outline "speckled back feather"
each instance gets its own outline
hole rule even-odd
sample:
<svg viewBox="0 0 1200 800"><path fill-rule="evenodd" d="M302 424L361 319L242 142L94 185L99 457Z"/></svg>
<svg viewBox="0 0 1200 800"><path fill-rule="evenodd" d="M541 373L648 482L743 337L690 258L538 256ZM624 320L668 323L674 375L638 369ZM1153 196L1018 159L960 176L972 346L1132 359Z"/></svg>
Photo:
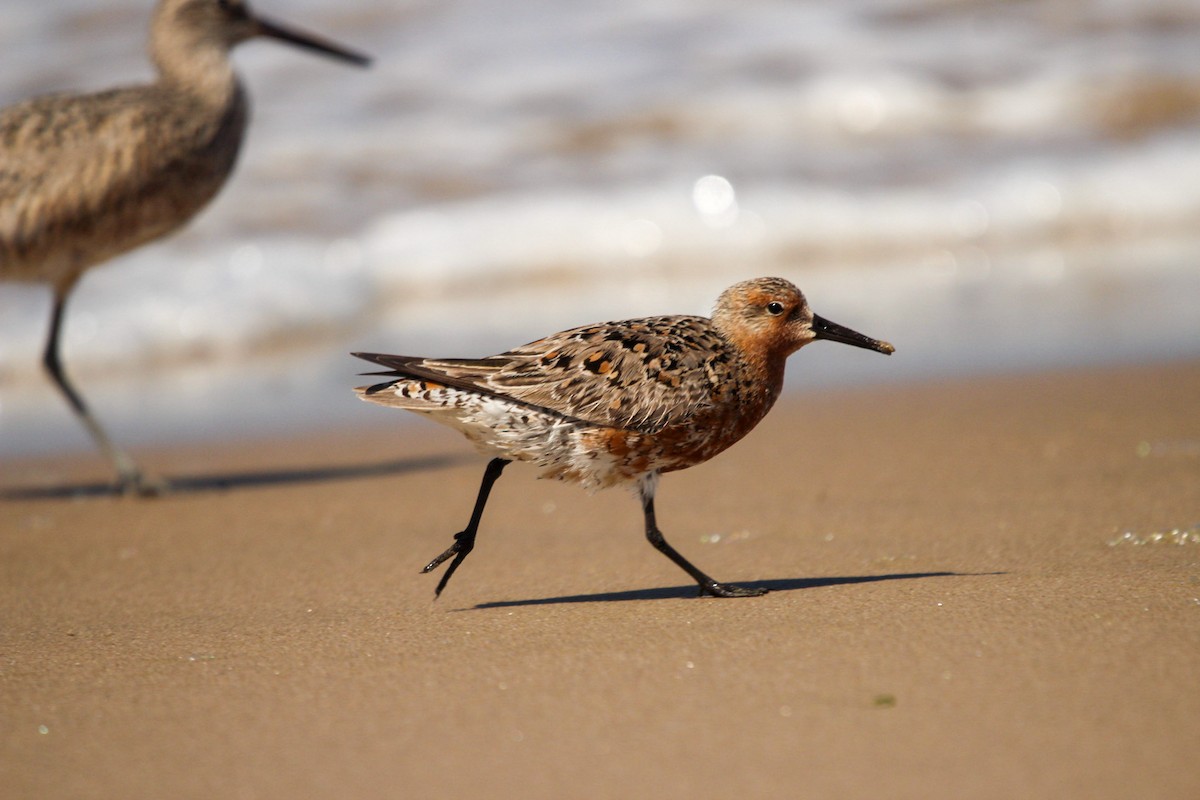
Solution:
<svg viewBox="0 0 1200 800"><path fill-rule="evenodd" d="M744 371L738 351L714 328L710 319L694 316L662 316L583 326L553 335L486 359L435 359L367 354L361 355L392 370L381 374L421 379L508 399L592 424L653 434L726 400L726 395L740 391L736 376ZM382 383L374 392L390 386Z"/></svg>

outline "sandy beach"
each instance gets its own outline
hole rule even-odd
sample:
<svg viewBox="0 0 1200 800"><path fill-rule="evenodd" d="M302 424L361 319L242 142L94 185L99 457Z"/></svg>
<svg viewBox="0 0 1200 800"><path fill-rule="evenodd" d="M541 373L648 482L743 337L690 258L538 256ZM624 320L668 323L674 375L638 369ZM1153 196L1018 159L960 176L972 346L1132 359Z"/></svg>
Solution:
<svg viewBox="0 0 1200 800"><path fill-rule="evenodd" d="M1200 362L1192 362L787 395L759 429L714 462L663 479L658 522L678 549L719 580L768 586L772 593L755 599L700 599L684 574L644 542L638 505L629 492L584 493L513 467L497 485L475 551L435 603L435 576L417 574L466 521L484 463L456 433L381 409L374 427L292 439L141 450L140 461L175 481L181 492L146 502L93 492L108 468L94 453L0 463L0 782L7 798L692 798L704 796L851 798L1200 798L1200 697L1195 676L1200 634Z"/></svg>

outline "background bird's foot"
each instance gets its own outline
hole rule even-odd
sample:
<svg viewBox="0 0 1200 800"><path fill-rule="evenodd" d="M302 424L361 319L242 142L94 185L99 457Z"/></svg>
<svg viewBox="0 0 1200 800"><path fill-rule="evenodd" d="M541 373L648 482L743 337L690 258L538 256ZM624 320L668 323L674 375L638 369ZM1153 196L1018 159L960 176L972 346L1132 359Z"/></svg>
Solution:
<svg viewBox="0 0 1200 800"><path fill-rule="evenodd" d="M130 497L141 497L146 498L159 497L169 493L172 488L168 481L159 477L147 477L139 471L129 473L122 473L118 479L115 487L118 494Z"/></svg>

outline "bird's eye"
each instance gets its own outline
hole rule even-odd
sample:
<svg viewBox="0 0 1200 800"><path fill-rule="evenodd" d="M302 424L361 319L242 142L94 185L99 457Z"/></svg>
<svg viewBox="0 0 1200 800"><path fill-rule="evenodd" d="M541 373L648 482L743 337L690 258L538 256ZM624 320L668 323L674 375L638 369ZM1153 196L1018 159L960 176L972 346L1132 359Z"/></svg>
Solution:
<svg viewBox="0 0 1200 800"><path fill-rule="evenodd" d="M767 312L774 316L782 314L785 308L783 304L777 301L771 301L766 307Z"/></svg>

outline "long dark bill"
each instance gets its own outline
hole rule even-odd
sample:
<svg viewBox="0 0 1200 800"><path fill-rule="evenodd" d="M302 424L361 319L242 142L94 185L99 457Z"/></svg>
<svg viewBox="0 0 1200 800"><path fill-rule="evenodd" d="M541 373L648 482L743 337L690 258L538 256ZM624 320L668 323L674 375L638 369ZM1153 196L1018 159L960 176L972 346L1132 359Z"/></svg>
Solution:
<svg viewBox="0 0 1200 800"><path fill-rule="evenodd" d="M889 356L896 350L889 342L873 339L846 327L830 321L814 314L813 316L812 329L817 339L825 339L879 352Z"/></svg>
<svg viewBox="0 0 1200 800"><path fill-rule="evenodd" d="M260 17L255 20L260 35L284 41L305 49L364 67L371 63L371 58L315 35L285 26Z"/></svg>

